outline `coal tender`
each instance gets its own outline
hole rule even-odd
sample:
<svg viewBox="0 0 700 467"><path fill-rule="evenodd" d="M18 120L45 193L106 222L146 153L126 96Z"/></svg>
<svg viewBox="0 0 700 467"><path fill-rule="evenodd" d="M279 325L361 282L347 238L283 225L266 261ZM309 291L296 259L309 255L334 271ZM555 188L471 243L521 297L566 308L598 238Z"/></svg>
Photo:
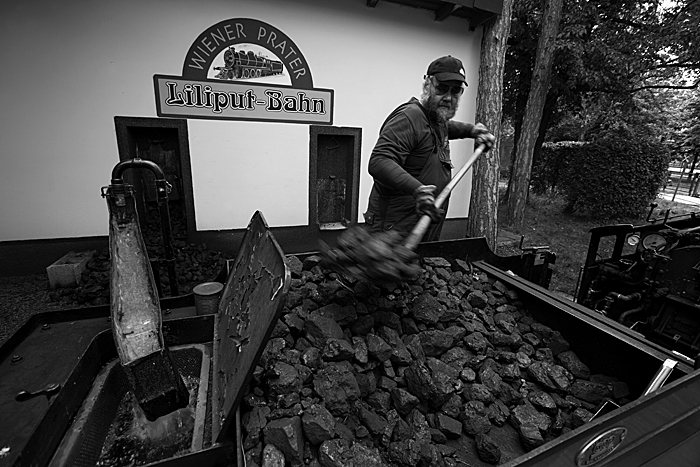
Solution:
<svg viewBox="0 0 700 467"><path fill-rule="evenodd" d="M697 444L700 427L700 377L684 359L633 331L525 279L526 258L498 258L475 239L420 244L417 249L421 270L416 281L379 286L323 269L316 255L283 256L259 212L251 221L238 256L222 274L226 286L217 314L195 316L192 295L161 299L163 336L184 379L195 398L190 438L173 451L160 450L161 458L135 462L126 454L123 465L263 465L276 459L289 465L519 465L697 465ZM97 465L130 387L116 363L118 356L110 328L108 306L37 314L1 346L0 410L11 423L0 425L0 462L10 465ZM157 427L148 424L149 441L158 435Z"/></svg>

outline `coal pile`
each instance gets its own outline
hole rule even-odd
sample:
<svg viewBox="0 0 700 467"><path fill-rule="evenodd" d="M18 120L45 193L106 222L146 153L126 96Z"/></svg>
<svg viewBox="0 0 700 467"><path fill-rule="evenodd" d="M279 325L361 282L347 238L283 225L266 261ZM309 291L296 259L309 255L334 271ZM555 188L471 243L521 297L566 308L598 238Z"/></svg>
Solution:
<svg viewBox="0 0 700 467"><path fill-rule="evenodd" d="M516 292L459 260L454 267L442 258L426 258L416 281L376 286L366 282L353 280L322 268L319 255L303 259L288 257L293 280L283 313L273 332L242 401L242 437L247 466L307 466L320 467L381 466L480 466L501 464L590 421L596 407L608 399L622 405L630 394L626 384L611 376L592 374L559 332L535 321L518 299Z"/></svg>
<svg viewBox="0 0 700 467"><path fill-rule="evenodd" d="M92 306L109 304L110 284L110 269L111 263L109 249L107 248L100 252L96 252L83 273L79 285L75 287L58 288L49 292L49 299L66 307ZM191 292L194 286L200 283L214 280L224 267L226 258L223 253L207 249L206 244L191 244L177 240L172 243L175 250L175 265L179 294L185 294ZM171 295L168 273L164 266L159 269L162 289L165 295ZM147 245L149 259L161 258L162 245Z"/></svg>
<svg viewBox="0 0 700 467"><path fill-rule="evenodd" d="M175 255L175 266L179 294L189 294L195 286L203 282L213 281L224 268L226 257L224 253L208 249L206 244L186 243L186 223L184 211L180 203L171 203L169 207L171 233L173 238L172 245ZM105 305L110 303L110 270L111 264L109 248L95 253L81 276L80 284L76 287L59 288L49 292L48 296L50 300L68 308L73 307ZM154 261L161 261L165 259L160 218L156 205L150 205L142 234L146 247L147 253L155 272ZM161 289L166 296L172 296L167 268L162 266L157 268Z"/></svg>

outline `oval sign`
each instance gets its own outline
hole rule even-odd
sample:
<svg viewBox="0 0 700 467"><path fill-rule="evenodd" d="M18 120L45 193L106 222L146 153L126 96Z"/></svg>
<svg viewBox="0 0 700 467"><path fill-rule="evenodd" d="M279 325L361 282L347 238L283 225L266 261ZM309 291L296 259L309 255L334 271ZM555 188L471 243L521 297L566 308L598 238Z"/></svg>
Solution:
<svg viewBox="0 0 700 467"><path fill-rule="evenodd" d="M627 433L627 429L622 427L615 427L596 436L587 442L576 457L576 464L578 467L591 466L601 461L607 457L620 446Z"/></svg>

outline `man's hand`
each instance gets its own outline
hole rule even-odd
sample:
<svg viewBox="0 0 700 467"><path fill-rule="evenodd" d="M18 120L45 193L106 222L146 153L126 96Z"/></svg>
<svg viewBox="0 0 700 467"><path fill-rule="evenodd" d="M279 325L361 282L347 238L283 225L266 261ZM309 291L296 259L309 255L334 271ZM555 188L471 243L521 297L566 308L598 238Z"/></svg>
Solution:
<svg viewBox="0 0 700 467"><path fill-rule="evenodd" d="M416 201L416 210L419 215L423 215L426 214L430 216L433 222L438 222L441 217L441 212L436 208L434 192L436 189L436 185L422 185L414 191L413 195Z"/></svg>
<svg viewBox="0 0 700 467"><path fill-rule="evenodd" d="M492 148L495 143L495 138L482 123L477 123L472 130L472 138L474 138L477 146L484 144L486 151Z"/></svg>

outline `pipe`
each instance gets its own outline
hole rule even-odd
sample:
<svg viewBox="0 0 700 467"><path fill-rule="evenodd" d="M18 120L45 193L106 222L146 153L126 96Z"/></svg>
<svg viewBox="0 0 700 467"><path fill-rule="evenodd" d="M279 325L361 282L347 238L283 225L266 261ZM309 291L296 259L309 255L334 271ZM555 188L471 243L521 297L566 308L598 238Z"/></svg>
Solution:
<svg viewBox="0 0 700 467"><path fill-rule="evenodd" d="M592 308L597 311L602 311L604 315L615 301L620 301L624 302L637 301L642 299L642 294L638 292L633 293L628 295L624 295L616 292L608 292L604 297L593 302ZM602 302L606 302L602 310L598 310L597 307ZM598 292L591 289L589 293L593 293ZM633 284L637 285L638 283Z"/></svg>
<svg viewBox="0 0 700 467"><path fill-rule="evenodd" d="M151 161L139 158L133 158L135 159L125 160L120 162L113 168L111 184L115 185L124 183L122 177L124 171L130 168L137 169L144 168L152 171L156 177L157 181L159 179L165 180L165 176L163 171L158 165Z"/></svg>
<svg viewBox="0 0 700 467"><path fill-rule="evenodd" d="M169 185L166 179L163 170L155 163L151 161L139 158L125 160L120 162L112 169L111 186L122 186L125 184L122 175L128 169L146 169L151 171L155 176L155 180L158 208L161 224L165 262L167 268L171 295L175 296L179 295L179 286L175 269L175 255L174 251L168 202ZM158 285L160 291L160 282Z"/></svg>
<svg viewBox="0 0 700 467"><path fill-rule="evenodd" d="M629 295L625 295L615 292L609 292L606 297L609 297L613 299L613 301L624 301L622 302L636 301L641 299L642 295L638 292L633 293Z"/></svg>
<svg viewBox="0 0 700 467"><path fill-rule="evenodd" d="M619 322L624 324L624 320L629 316L638 312L642 311L645 307L643 305L636 308L631 309L624 312L619 316L618 321Z"/></svg>
<svg viewBox="0 0 700 467"><path fill-rule="evenodd" d="M656 373L652 380L647 387L643 393L643 396L647 395L655 391L661 387L666 381L677 364L678 362L674 360L670 359L666 359L663 364Z"/></svg>

